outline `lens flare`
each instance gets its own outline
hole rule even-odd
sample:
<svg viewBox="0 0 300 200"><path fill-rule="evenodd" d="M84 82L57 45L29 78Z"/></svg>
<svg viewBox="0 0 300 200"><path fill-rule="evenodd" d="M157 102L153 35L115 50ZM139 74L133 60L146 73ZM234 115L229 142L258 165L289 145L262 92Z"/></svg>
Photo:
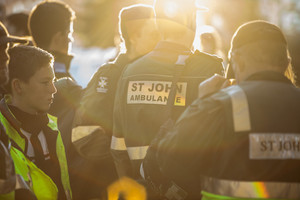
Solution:
<svg viewBox="0 0 300 200"><path fill-rule="evenodd" d="M171 18L175 18L176 16L179 12L179 6L178 4L173 2L174 1L166 1L164 4L164 12L167 17Z"/></svg>

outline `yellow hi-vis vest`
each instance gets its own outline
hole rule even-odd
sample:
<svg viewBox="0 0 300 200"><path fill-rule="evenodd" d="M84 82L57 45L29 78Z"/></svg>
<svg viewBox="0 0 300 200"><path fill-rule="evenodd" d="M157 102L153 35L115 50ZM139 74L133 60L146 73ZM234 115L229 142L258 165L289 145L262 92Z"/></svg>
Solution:
<svg viewBox="0 0 300 200"><path fill-rule="evenodd" d="M23 178L30 186L33 192L36 196L38 200L52 200L57 199L58 194L58 190L56 185L48 175L47 175L41 170L32 162L24 155L25 145L25 139L21 137L17 130L13 127L5 117L0 112L0 119L2 123L6 130L6 133L10 139L16 143L22 151L21 151L14 147L12 147L10 153L12 158L14 162L15 169L15 173L23 177ZM68 168L66 158L65 151L61 136L57 126L57 118L48 114L49 121L48 126L54 131L58 132L56 143L56 151L59 162L61 173L61 178L67 199L72 199L72 194L69 179Z"/></svg>

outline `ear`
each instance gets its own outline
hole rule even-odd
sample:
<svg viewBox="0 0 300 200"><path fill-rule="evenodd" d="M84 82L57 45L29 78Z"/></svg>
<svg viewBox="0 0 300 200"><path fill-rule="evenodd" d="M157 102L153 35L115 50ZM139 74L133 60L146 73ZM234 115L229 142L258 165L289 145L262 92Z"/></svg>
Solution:
<svg viewBox="0 0 300 200"><path fill-rule="evenodd" d="M237 51L234 55L234 62L236 63L236 67L240 68L238 69L240 72L244 72L245 70L245 63L242 55Z"/></svg>
<svg viewBox="0 0 300 200"><path fill-rule="evenodd" d="M22 82L18 79L13 79L11 82L11 86L12 92L14 92L18 94L21 94L23 90L23 82Z"/></svg>
<svg viewBox="0 0 300 200"><path fill-rule="evenodd" d="M292 59L289 55L288 60L288 66L291 65L292 61Z"/></svg>
<svg viewBox="0 0 300 200"><path fill-rule="evenodd" d="M62 41L63 37L63 33L62 32L58 32L55 34L54 35L52 38L52 41L51 42L55 44L60 44Z"/></svg>

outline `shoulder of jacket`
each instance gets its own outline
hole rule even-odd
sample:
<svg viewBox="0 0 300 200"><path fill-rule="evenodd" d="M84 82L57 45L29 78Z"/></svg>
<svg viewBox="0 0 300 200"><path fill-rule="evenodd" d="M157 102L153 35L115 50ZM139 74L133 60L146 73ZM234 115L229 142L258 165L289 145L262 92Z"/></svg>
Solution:
<svg viewBox="0 0 300 200"><path fill-rule="evenodd" d="M205 62L218 63L222 63L223 61L223 59L216 55L212 55L204 52L200 52L199 50L196 50L189 58L187 61L188 62L200 62L198 61Z"/></svg>
<svg viewBox="0 0 300 200"><path fill-rule="evenodd" d="M122 68L118 66L115 62L109 62L107 63L106 63L100 66L97 71L96 73L98 74L109 73L112 71L118 71L122 70Z"/></svg>

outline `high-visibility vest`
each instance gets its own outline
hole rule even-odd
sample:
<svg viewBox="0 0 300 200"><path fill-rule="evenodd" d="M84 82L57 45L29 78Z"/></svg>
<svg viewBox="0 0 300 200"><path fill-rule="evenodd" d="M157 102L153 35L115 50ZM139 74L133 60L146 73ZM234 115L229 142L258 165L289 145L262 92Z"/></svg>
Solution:
<svg viewBox="0 0 300 200"><path fill-rule="evenodd" d="M281 199L300 199L300 183L292 182L249 181L224 180L210 177L207 177L202 179L202 200L227 200L241 199L245 200L262 199L278 200ZM236 133L247 132L251 132L252 128L248 99L243 87L237 85L223 90L230 98L233 127L233 131ZM228 97L214 95L213 98L217 100L223 101ZM275 156L284 158L284 156L289 156L276 152ZM256 152L250 152L250 157L257 157ZM250 136L250 138L258 135L259 133ZM284 138L280 133L278 137ZM279 88L280 84L276 87Z"/></svg>
<svg viewBox="0 0 300 200"><path fill-rule="evenodd" d="M14 164L9 152L11 150L11 146L10 142L8 142L9 144L7 149L1 141L0 140L0 145L1 151L3 154L4 161L3 159L2 163L3 161L5 165L5 176L6 177L4 180L0 179L0 199L3 200L14 200L15 198L15 191L20 189L27 190L30 194L32 191L24 180L23 177L18 174L15 174L15 171ZM34 198L33 193L32 196Z"/></svg>
<svg viewBox="0 0 300 200"><path fill-rule="evenodd" d="M25 145L25 138L21 137L17 130L12 126L2 113L0 113L0 119L2 123L6 130L6 133L11 140L18 145L19 149L14 147L11 148L10 153L14 162L15 170L16 174L20 175L30 186L32 190L36 196L38 200L57 199L58 191L57 187L50 177L41 170L32 162L24 155ZM61 173L61 178L67 199L72 199L72 194L69 179L68 169L64 147L61 136L57 126L57 118L48 114L49 121L48 126L54 131L58 132L56 143L56 149L57 157L59 162Z"/></svg>

